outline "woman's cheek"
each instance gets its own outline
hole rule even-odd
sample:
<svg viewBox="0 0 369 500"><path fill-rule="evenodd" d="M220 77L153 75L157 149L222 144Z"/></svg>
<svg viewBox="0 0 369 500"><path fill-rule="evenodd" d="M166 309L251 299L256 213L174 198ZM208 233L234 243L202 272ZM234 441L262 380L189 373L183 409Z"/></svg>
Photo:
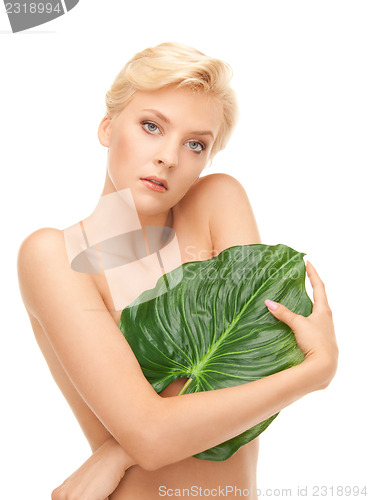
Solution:
<svg viewBox="0 0 369 500"><path fill-rule="evenodd" d="M120 177L124 176L124 172L127 168L127 150L122 142L120 142L111 144L109 151L108 161L109 163L109 175L116 177Z"/></svg>

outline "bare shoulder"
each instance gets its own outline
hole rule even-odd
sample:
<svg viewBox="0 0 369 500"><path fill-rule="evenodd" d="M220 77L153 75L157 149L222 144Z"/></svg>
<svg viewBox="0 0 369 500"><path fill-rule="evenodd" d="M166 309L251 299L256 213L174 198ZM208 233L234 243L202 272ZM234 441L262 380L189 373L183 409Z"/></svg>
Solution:
<svg viewBox="0 0 369 500"><path fill-rule="evenodd" d="M257 243L261 242L256 222L250 202L244 187L236 178L228 174L222 173L215 173L202 178L201 183L198 183L196 196L198 197L201 211L203 213L208 213L209 219L209 224L214 252L216 254L227 248L237 245L243 245Z"/></svg>
<svg viewBox="0 0 369 500"><path fill-rule="evenodd" d="M63 231L53 228L48 227L39 229L33 232L24 239L21 244L19 251L19 255L22 256L27 253L36 249L36 248L40 250L44 249L46 252L50 247L50 245L54 246L62 243L64 238Z"/></svg>
<svg viewBox="0 0 369 500"><path fill-rule="evenodd" d="M207 188L218 188L224 186L231 188L240 189L244 189L241 183L234 177L228 174L224 173L214 173L203 177L199 179L206 183Z"/></svg>
<svg viewBox="0 0 369 500"><path fill-rule="evenodd" d="M18 275L23 278L27 276L36 266L49 265L51 261L58 264L67 263L67 257L63 231L52 228L42 228L33 232L24 239L21 244L18 253L17 263L18 267Z"/></svg>
<svg viewBox="0 0 369 500"><path fill-rule="evenodd" d="M61 289L66 286L76 284L77 280L84 287L91 287L93 283L91 278L88 274L78 273L72 270L67 255L63 231L52 228L42 228L35 231L26 237L21 244L18 253L17 260L18 280L23 301L29 313L36 316L40 303L47 304L51 294L57 294L58 289Z"/></svg>
<svg viewBox="0 0 369 500"><path fill-rule="evenodd" d="M199 178L198 181L193 184L180 203L182 207L194 207L201 210L202 218L210 214L212 204L217 200L217 197L225 193L229 193L244 190L240 182L230 175L223 173L213 173Z"/></svg>

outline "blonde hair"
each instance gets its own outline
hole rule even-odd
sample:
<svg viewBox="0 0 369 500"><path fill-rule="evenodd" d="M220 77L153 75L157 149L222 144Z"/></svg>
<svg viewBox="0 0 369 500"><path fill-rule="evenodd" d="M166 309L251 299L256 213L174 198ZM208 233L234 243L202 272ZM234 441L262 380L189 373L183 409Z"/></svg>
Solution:
<svg viewBox="0 0 369 500"><path fill-rule="evenodd" d="M230 137L236 123L238 111L236 98L234 90L230 86L230 81L232 77L232 69L228 64L218 59L214 59L191 47L176 43L163 43L138 53L124 66L115 79L105 98L107 113L112 117L123 109L133 97L136 91L150 91L157 90L166 86L176 84L178 88L187 87L194 91L201 92L216 99L222 104L223 112L223 120L211 152L211 158L220 150L224 149Z"/></svg>

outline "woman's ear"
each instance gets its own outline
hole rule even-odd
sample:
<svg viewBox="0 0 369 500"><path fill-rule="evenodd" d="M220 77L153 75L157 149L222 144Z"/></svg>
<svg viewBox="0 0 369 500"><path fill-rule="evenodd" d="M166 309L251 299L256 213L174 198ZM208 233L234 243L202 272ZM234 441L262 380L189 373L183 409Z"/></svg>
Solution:
<svg viewBox="0 0 369 500"><path fill-rule="evenodd" d="M112 123L112 118L107 114L106 114L100 123L99 127L98 128L98 137L100 142L102 146L109 147L110 145L110 138Z"/></svg>

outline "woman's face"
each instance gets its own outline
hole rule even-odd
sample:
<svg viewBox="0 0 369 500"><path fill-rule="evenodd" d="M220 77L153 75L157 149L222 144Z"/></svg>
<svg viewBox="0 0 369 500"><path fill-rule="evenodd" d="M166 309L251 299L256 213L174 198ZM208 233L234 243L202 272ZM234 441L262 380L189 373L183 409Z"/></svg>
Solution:
<svg viewBox="0 0 369 500"><path fill-rule="evenodd" d="M115 190L130 188L138 213L145 215L156 215L166 212L182 198L197 179L210 160L211 149L220 127L221 105L213 99L199 93L194 93L184 88L167 87L159 90L148 92L137 92L127 106L111 120L107 117L100 123L99 136L102 145L109 147L108 162L108 173ZM162 192L151 189L142 179L155 176L166 181L168 187Z"/></svg>

